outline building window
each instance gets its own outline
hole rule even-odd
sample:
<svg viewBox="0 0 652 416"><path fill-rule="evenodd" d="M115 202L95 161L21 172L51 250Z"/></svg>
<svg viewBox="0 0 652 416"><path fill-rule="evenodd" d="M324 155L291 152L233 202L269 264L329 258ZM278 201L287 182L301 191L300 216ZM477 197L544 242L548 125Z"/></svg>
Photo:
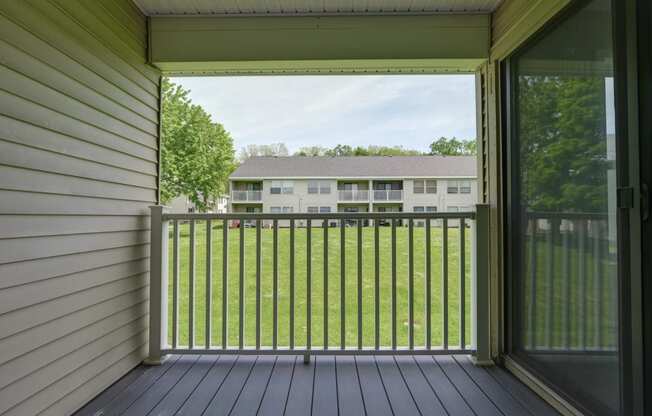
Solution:
<svg viewBox="0 0 652 416"><path fill-rule="evenodd" d="M319 208L319 212L322 213L330 213L331 211L331 207L327 206L323 206Z"/></svg>
<svg viewBox="0 0 652 416"><path fill-rule="evenodd" d="M437 207L435 206L429 206L425 207L426 212L437 212Z"/></svg>
<svg viewBox="0 0 652 416"><path fill-rule="evenodd" d="M308 184L308 193L311 194L330 194L331 192L331 186L329 181L309 181Z"/></svg>
<svg viewBox="0 0 652 416"><path fill-rule="evenodd" d="M425 210L423 206L415 206L414 208L413 206L413 211L416 212L425 212Z"/></svg>
<svg viewBox="0 0 652 416"><path fill-rule="evenodd" d="M448 212L459 212L459 206L448 206L447 209Z"/></svg>
<svg viewBox="0 0 652 416"><path fill-rule="evenodd" d="M423 180L413 180L414 190L414 194L435 194L437 191L437 180Z"/></svg>
<svg viewBox="0 0 652 416"><path fill-rule="evenodd" d="M291 181L272 181L270 191L271 194L293 194L293 182Z"/></svg>
<svg viewBox="0 0 652 416"><path fill-rule="evenodd" d="M412 208L414 212L437 212L437 207L435 206L416 206Z"/></svg>
<svg viewBox="0 0 652 416"><path fill-rule="evenodd" d="M460 181L459 190L461 194L470 194L471 192L471 181Z"/></svg>
<svg viewBox="0 0 652 416"><path fill-rule="evenodd" d="M310 213L318 213L319 211L319 207L315 206L308 206L307 208L307 212Z"/></svg>
<svg viewBox="0 0 652 416"><path fill-rule="evenodd" d="M282 207L282 212L285 213L292 213L293 211L293 207L289 206L286 206Z"/></svg>
<svg viewBox="0 0 652 416"><path fill-rule="evenodd" d="M281 207L277 206L273 206L271 207L270 208L270 212L273 213L281 213Z"/></svg>
<svg viewBox="0 0 652 416"><path fill-rule="evenodd" d="M448 181L447 186L447 193L450 194L458 194L459 192L459 182L457 181Z"/></svg>

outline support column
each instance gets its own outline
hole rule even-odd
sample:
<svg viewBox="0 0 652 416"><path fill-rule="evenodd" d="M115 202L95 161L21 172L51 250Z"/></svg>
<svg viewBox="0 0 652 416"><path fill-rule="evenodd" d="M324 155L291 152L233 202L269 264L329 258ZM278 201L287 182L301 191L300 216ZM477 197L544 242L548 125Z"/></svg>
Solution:
<svg viewBox="0 0 652 416"><path fill-rule="evenodd" d="M484 366L495 364L491 358L491 312L489 270L489 204L477 204L473 236L473 247L472 266L473 270L472 313L472 343L475 347L476 352L472 359L475 365Z"/></svg>
<svg viewBox="0 0 652 416"><path fill-rule="evenodd" d="M167 257L168 249L168 221L163 219L164 207L160 205L150 206L151 214L150 245L150 258L149 329L149 354L144 363L148 365L160 365L165 359L161 349L167 344L167 291L168 281L167 277L168 261Z"/></svg>

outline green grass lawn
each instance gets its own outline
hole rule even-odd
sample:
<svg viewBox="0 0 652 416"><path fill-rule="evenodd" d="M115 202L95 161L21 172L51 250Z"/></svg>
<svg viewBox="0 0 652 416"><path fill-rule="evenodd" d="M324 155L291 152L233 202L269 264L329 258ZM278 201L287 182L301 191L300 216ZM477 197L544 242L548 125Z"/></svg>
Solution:
<svg viewBox="0 0 652 416"><path fill-rule="evenodd" d="M324 240L322 227L312 227L312 326L312 346L323 346L324 291L328 290L328 306L329 346L339 346L341 330L340 319L340 228L330 228L328 235L328 286L324 286ZM346 342L348 347L357 347L357 237L355 227L346 228L345 248ZM364 227L363 231L362 326L364 346L374 346L374 227ZM295 346L303 346L306 342L307 295L306 290L306 228L296 228L295 236ZM380 333L382 346L391 346L391 227L380 227ZM408 229L400 226L397 230L397 333L399 346L408 346ZM458 228L449 228L448 293L449 345L459 345L460 312L459 233ZM414 268L415 346L425 345L425 228L414 227ZM279 228L278 299L278 342L280 347L289 345L289 228ZM198 221L196 225L195 306L195 345L205 345L206 241L206 223ZM261 345L272 345L272 292L272 270L273 230L262 229L261 319ZM432 294L432 345L441 345L443 330L442 289L442 229L434 226L431 230ZM255 295L256 289L255 228L245 228L245 346L255 346ZM229 233L228 282L228 345L238 345L239 240L240 229L230 229ZM211 345L221 345L222 309L222 228L213 228L212 233L212 326ZM179 326L179 345L188 345L189 295L189 226L184 224L180 226ZM470 315L471 309L471 233L467 228L465 265L466 275L465 307L466 343L471 341ZM169 301L168 334L171 342L172 326L172 244L170 240Z"/></svg>

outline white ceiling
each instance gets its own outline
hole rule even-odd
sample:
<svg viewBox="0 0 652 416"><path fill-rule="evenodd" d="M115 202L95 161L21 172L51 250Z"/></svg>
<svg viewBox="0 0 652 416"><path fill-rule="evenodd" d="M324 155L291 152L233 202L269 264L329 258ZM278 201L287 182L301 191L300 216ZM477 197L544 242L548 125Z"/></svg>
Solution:
<svg viewBox="0 0 652 416"><path fill-rule="evenodd" d="M232 15L316 15L389 14L477 13L491 13L503 0L132 0L147 15L151 16L160 15L215 15L219 16Z"/></svg>

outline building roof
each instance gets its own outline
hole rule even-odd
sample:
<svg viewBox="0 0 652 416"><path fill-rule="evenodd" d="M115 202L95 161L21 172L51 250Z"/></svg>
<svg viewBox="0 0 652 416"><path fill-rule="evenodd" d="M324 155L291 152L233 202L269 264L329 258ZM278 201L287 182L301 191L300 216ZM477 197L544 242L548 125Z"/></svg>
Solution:
<svg viewBox="0 0 652 416"><path fill-rule="evenodd" d="M379 177L385 178L412 177L477 177L477 164L475 156L372 156L338 157L312 157L295 156L291 157L257 157L251 158L242 163L231 176L231 179L268 178L358 178L366 178Z"/></svg>

